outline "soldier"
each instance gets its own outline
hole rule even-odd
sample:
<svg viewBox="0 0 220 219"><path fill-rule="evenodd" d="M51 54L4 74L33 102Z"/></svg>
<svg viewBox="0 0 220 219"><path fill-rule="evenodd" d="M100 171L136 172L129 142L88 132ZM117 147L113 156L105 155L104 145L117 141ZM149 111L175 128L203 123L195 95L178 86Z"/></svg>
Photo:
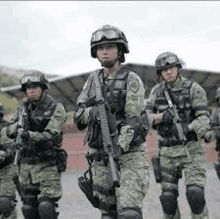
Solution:
<svg viewBox="0 0 220 219"><path fill-rule="evenodd" d="M5 120L3 120L4 114L4 109L3 105L0 105L0 129L1 133L0 142L0 218L3 219L7 218L8 219L16 219L17 217L17 213L15 208L16 204L16 189L15 185L13 181L14 176L17 171L18 170L17 165L13 165L14 157L15 153L14 146L14 140L8 138L6 132L6 127L10 124Z"/></svg>
<svg viewBox="0 0 220 219"><path fill-rule="evenodd" d="M45 78L44 74L38 71L30 71L21 78L21 89L26 95L28 97L21 101L20 105L18 106L15 121L12 125L8 126L7 135L11 138L22 138L22 145L20 149L20 187L22 196L21 198L23 202L22 211L25 219L54 219L58 218L56 210L58 200L62 197L61 176L61 172L65 170L66 160L66 153L62 148L62 127L66 120L66 112L63 105L57 102L44 91L49 88L48 82ZM20 124L21 119L23 124Z"/></svg>
<svg viewBox="0 0 220 219"><path fill-rule="evenodd" d="M139 76L132 70L121 64L126 60L124 54L129 52L127 39L122 31L115 27L108 25L104 25L92 34L91 43L91 56L98 59L103 68L91 73L80 94L77 100L77 109L74 117L74 121L80 131L89 126L86 138L89 147L87 159L91 165L92 185L88 185L94 190L90 196L90 200L94 206L100 209L102 219L129 219L131 218L142 219L142 206L143 200L148 190L149 182L149 166L147 162L147 157L145 141L145 134L142 130L142 124L140 120L140 116L141 112L144 108L144 98L145 92L143 84ZM102 89L102 94L105 100L106 107L109 113L108 121L110 128L117 125L116 129L117 145L120 156L115 157L118 162L120 170L120 187L115 189L111 188L109 182L109 171L105 161L106 155L103 149L102 135L100 130L99 113L96 105L89 106L89 102L94 102L96 97L95 82L95 74L98 74L98 79Z"/></svg>
<svg viewBox="0 0 220 219"><path fill-rule="evenodd" d="M161 186L162 192L160 198L164 215L163 219L180 219L180 214L177 201L178 195L178 180L182 177L182 169L185 174L186 196L191 209L191 218L196 219L204 219L209 218L204 195L204 191L206 180L206 162L204 154L204 143L202 139L209 128L209 116L207 112L207 103L206 94L203 88L197 83L180 76L180 70L182 66L176 54L170 52L166 52L159 55L155 62L157 74L163 81L153 87L147 101L146 110L151 126L157 130L159 164L161 176ZM168 107L169 102L166 95L168 91L171 101L176 108L179 116L183 133L186 138L187 148L183 147L183 140L180 141L177 135L178 132L174 123L174 112Z"/></svg>
<svg viewBox="0 0 220 219"><path fill-rule="evenodd" d="M210 143L212 141L216 141L216 145L215 149L218 153L218 161L215 163L214 164L215 169L217 173L218 178L220 179L220 152L219 154L220 148L220 88L218 88L216 94L215 99L217 103L217 108L216 110L211 117L210 123L211 129L211 131L207 132L205 136L205 141L206 143Z"/></svg>

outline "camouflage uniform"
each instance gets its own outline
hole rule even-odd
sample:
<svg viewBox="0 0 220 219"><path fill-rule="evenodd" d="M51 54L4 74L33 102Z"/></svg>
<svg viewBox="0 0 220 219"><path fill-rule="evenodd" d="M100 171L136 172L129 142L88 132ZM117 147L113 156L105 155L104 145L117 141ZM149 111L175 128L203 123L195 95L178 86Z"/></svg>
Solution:
<svg viewBox="0 0 220 219"><path fill-rule="evenodd" d="M61 176L62 169L60 169L60 157L62 160L62 156L66 156L65 152L62 148L62 128L66 120L66 112L63 105L61 103L57 103L52 97L43 92L43 94L37 106L32 103L29 99L25 98L18 107L14 123L10 125L7 131L10 138L16 137L18 128L18 120L21 107L25 107L25 112L23 116L26 129L23 133L24 143L22 146L20 154L20 181L23 205L22 209L25 219L34 218L41 218L56 219L58 213L55 212L56 202L62 197ZM27 76L27 77L35 75L35 72ZM36 75L42 76L38 71Z"/></svg>
<svg viewBox="0 0 220 219"><path fill-rule="evenodd" d="M157 129L157 134L158 155L160 159L160 166L162 179L161 184L162 193L160 198L164 213L164 219L178 219L180 216L177 202L178 192L178 181L182 176L182 169L185 174L186 195L192 211L191 214L193 219L204 219L208 218L208 214L204 197L204 191L206 180L206 161L204 153L204 143L203 138L206 132L209 128L209 119L206 108L207 104L206 94L203 88L198 84L180 76L178 76L179 80L175 82L174 87L171 87L163 81L152 88L151 92L147 101L146 111L148 115L151 126ZM175 129L173 125L162 123L155 125L155 119L158 113L164 113L168 107L168 103L164 94L165 86L168 88L173 104L176 105L181 121L184 132L187 138L187 146L191 160L191 162L187 157L181 142L178 142L175 133ZM193 131L187 131L187 126L190 125Z"/></svg>
<svg viewBox="0 0 220 219"><path fill-rule="evenodd" d="M216 110L212 115L210 121L211 130L206 133L205 137L205 141L208 143L212 141L214 141L216 142L216 146L215 149L218 153L218 161L214 163L214 166L217 173L218 178L220 179L220 152L219 154L220 148L220 105L219 101L220 97L220 88L218 88L216 94L215 99L217 103L218 106Z"/></svg>
<svg viewBox="0 0 220 219"><path fill-rule="evenodd" d="M74 116L74 120L77 126L80 130L84 129L89 124L88 132L86 138L89 148L88 157L91 157L96 154L100 154L103 149L102 141L98 140L101 135L99 128L100 125L95 126L91 113L93 107L84 107L91 99L95 99L96 93L94 81L94 74L98 74L98 75L104 98L111 108L111 112L115 115L117 127L117 131L118 143L123 150L123 154L119 158L118 162L120 169L120 188L112 189L109 182L109 170L102 159L94 162L91 169L92 175L92 180L93 198L99 201L96 206L101 210L103 219L118 218L142 218L142 206L143 200L148 190L149 184L149 166L147 162L147 156L145 138L141 136L141 130L138 134L137 127L138 121L141 112L144 108L144 98L145 92L143 84L139 76L130 69L122 65L114 75L107 75L103 69L93 72L89 76L82 91L77 100L77 110ZM109 118L109 123L111 123ZM130 216L128 216L130 211Z"/></svg>
<svg viewBox="0 0 220 219"><path fill-rule="evenodd" d="M2 219L6 218L11 219L16 219L17 217L17 212L15 208L17 200L16 199L16 188L13 179L15 175L18 170L18 166L13 164L14 156L14 146L13 148L14 142L15 141L7 137L6 131L6 127L5 126L9 124L5 121L2 121L0 125L1 125L1 132L0 145L1 149L0 151L1 155L0 156L5 156L5 158L3 162L1 162L0 177L0 199L2 198L5 200L1 200L1 206L7 206L6 202L7 203L10 210L11 211L6 211L3 215L1 214L0 218ZM5 205L2 204L2 201L5 201ZM10 198L8 199L6 201L6 198Z"/></svg>

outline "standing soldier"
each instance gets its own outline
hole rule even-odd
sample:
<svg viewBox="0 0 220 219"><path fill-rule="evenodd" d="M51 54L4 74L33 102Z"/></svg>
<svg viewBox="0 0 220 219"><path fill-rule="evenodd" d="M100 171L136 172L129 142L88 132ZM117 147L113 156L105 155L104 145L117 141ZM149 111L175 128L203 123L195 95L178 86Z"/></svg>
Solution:
<svg viewBox="0 0 220 219"><path fill-rule="evenodd" d="M208 143L212 141L216 140L216 147L215 149L218 153L218 162L213 164L217 173L218 178L220 179L220 152L219 154L220 148L220 88L218 88L216 94L215 99L217 103L217 108L216 110L211 117L210 125L211 127L211 131L207 132L205 136L205 142Z"/></svg>
<svg viewBox="0 0 220 219"><path fill-rule="evenodd" d="M13 184L13 179L17 170L17 165L13 165L15 151L14 148L14 140L8 138L6 133L6 129L9 124L7 121L3 120L4 114L4 109L2 105L0 105L0 136L1 134L0 141L0 218L3 219L7 218L8 219L16 219L17 217L17 213L15 208L16 204L16 188L14 182Z"/></svg>
<svg viewBox="0 0 220 219"><path fill-rule="evenodd" d="M74 117L74 121L80 131L88 127L88 132L86 138L89 147L87 159L90 165L90 181L86 176L79 179L79 186L86 194L93 206L99 208L102 214L101 219L143 219L142 210L143 200L148 190L149 182L149 166L147 162L147 157L145 139L146 132L143 131L143 123L140 118L141 112L144 108L144 100L145 92L143 84L140 78L135 72L121 64L125 61L124 53L128 53L128 42L123 32L117 28L109 25L104 25L92 34L91 43L91 56L99 60L103 68L91 73L80 95L77 100L77 109ZM97 106L99 103L94 101L98 96L96 89L97 84L100 84L102 94L106 106L106 110L108 117L108 123L111 134L117 138L115 145L118 154L113 157L118 161L120 172L120 187L115 189L110 186L109 179L109 170L107 166L108 160L108 156L103 149L104 142L102 138L104 134L100 128L100 116ZM88 188L92 188L92 193L90 193ZM84 185L83 180L88 183Z"/></svg>
<svg viewBox="0 0 220 219"><path fill-rule="evenodd" d="M16 146L20 148L20 182L23 205L22 210L25 219L56 219L58 214L56 211L57 201L62 197L61 176L61 172L65 170L66 160L66 153L62 148L62 127L66 120L66 112L63 105L57 102L50 96L45 93L45 90L48 89L48 82L45 78L44 74L38 71L29 71L31 72L24 75L21 80L21 90L28 96L21 103L18 108L14 124L8 126L7 135L11 138L16 138Z"/></svg>
<svg viewBox="0 0 220 219"><path fill-rule="evenodd" d="M146 111L148 115L151 126L157 130L158 138L158 148L159 164L161 179L157 181L161 183L162 192L160 198L164 215L163 219L180 219L180 214L177 201L178 195L178 180L182 177L182 169L185 174L186 196L191 209L191 218L196 219L208 219L208 213L204 195L204 191L206 180L206 162L204 152L204 143L202 139L209 128L209 116L207 110L207 103L206 94L203 88L197 83L182 77L180 74L181 64L177 56L170 52L166 52L159 55L155 61L157 74L164 81L153 87L147 101ZM176 116L180 116L176 122ZM179 133L182 133L181 139ZM176 110L177 114L173 114ZM175 110L171 106L172 104Z"/></svg>

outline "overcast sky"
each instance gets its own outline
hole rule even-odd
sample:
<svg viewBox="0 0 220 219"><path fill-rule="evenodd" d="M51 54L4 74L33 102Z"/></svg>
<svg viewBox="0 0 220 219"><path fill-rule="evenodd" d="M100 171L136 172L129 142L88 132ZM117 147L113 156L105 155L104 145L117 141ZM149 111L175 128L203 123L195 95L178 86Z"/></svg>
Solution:
<svg viewBox="0 0 220 219"><path fill-rule="evenodd" d="M153 65L157 56L162 52L169 51L176 53L186 64L185 68L216 71L220 71L219 61L220 57L220 2L216 1L122 1L0 1L0 12L1 16L0 25L1 34L0 47L0 65L16 68L41 70L46 73L64 75L69 75L83 73L100 68L100 63L95 59L90 56L90 41L92 33L103 25L108 24L115 26L122 30L125 34L129 43L130 53L125 55L126 63L131 63L148 64Z"/></svg>

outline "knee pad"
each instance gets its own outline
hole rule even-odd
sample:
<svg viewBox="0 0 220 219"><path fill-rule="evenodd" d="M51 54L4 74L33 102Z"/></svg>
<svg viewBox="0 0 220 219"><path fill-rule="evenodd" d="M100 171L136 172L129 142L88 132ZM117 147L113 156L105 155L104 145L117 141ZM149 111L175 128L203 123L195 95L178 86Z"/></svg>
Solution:
<svg viewBox="0 0 220 219"><path fill-rule="evenodd" d="M120 213L119 218L120 219L143 219L142 214L142 213L141 209L137 208L123 208Z"/></svg>
<svg viewBox="0 0 220 219"><path fill-rule="evenodd" d="M163 190L161 195L160 197L160 201L164 212L169 215L175 215L177 207L177 201L178 195L178 191L174 190Z"/></svg>
<svg viewBox="0 0 220 219"><path fill-rule="evenodd" d="M114 213L103 213L101 217L101 219L117 219L117 212L112 212Z"/></svg>
<svg viewBox="0 0 220 219"><path fill-rule="evenodd" d="M191 186L187 186L186 191L186 196L191 209L194 214L198 214L202 212L204 209L206 203L204 197L204 188L198 186L190 185Z"/></svg>
<svg viewBox="0 0 220 219"><path fill-rule="evenodd" d="M27 194L29 195L24 195L22 198L23 203L22 210L23 215L25 219L38 219L38 203L37 196L35 195L31 195Z"/></svg>
<svg viewBox="0 0 220 219"><path fill-rule="evenodd" d="M12 200L7 196L0 196L0 214L2 214L6 217L9 217L11 213L14 209L15 208L15 204L13 200Z"/></svg>
<svg viewBox="0 0 220 219"><path fill-rule="evenodd" d="M39 217L42 219L46 219L44 218L51 219L57 219L57 215L58 215L55 209L56 208L56 204L52 199L45 197L40 199L39 200L38 210L39 212Z"/></svg>

